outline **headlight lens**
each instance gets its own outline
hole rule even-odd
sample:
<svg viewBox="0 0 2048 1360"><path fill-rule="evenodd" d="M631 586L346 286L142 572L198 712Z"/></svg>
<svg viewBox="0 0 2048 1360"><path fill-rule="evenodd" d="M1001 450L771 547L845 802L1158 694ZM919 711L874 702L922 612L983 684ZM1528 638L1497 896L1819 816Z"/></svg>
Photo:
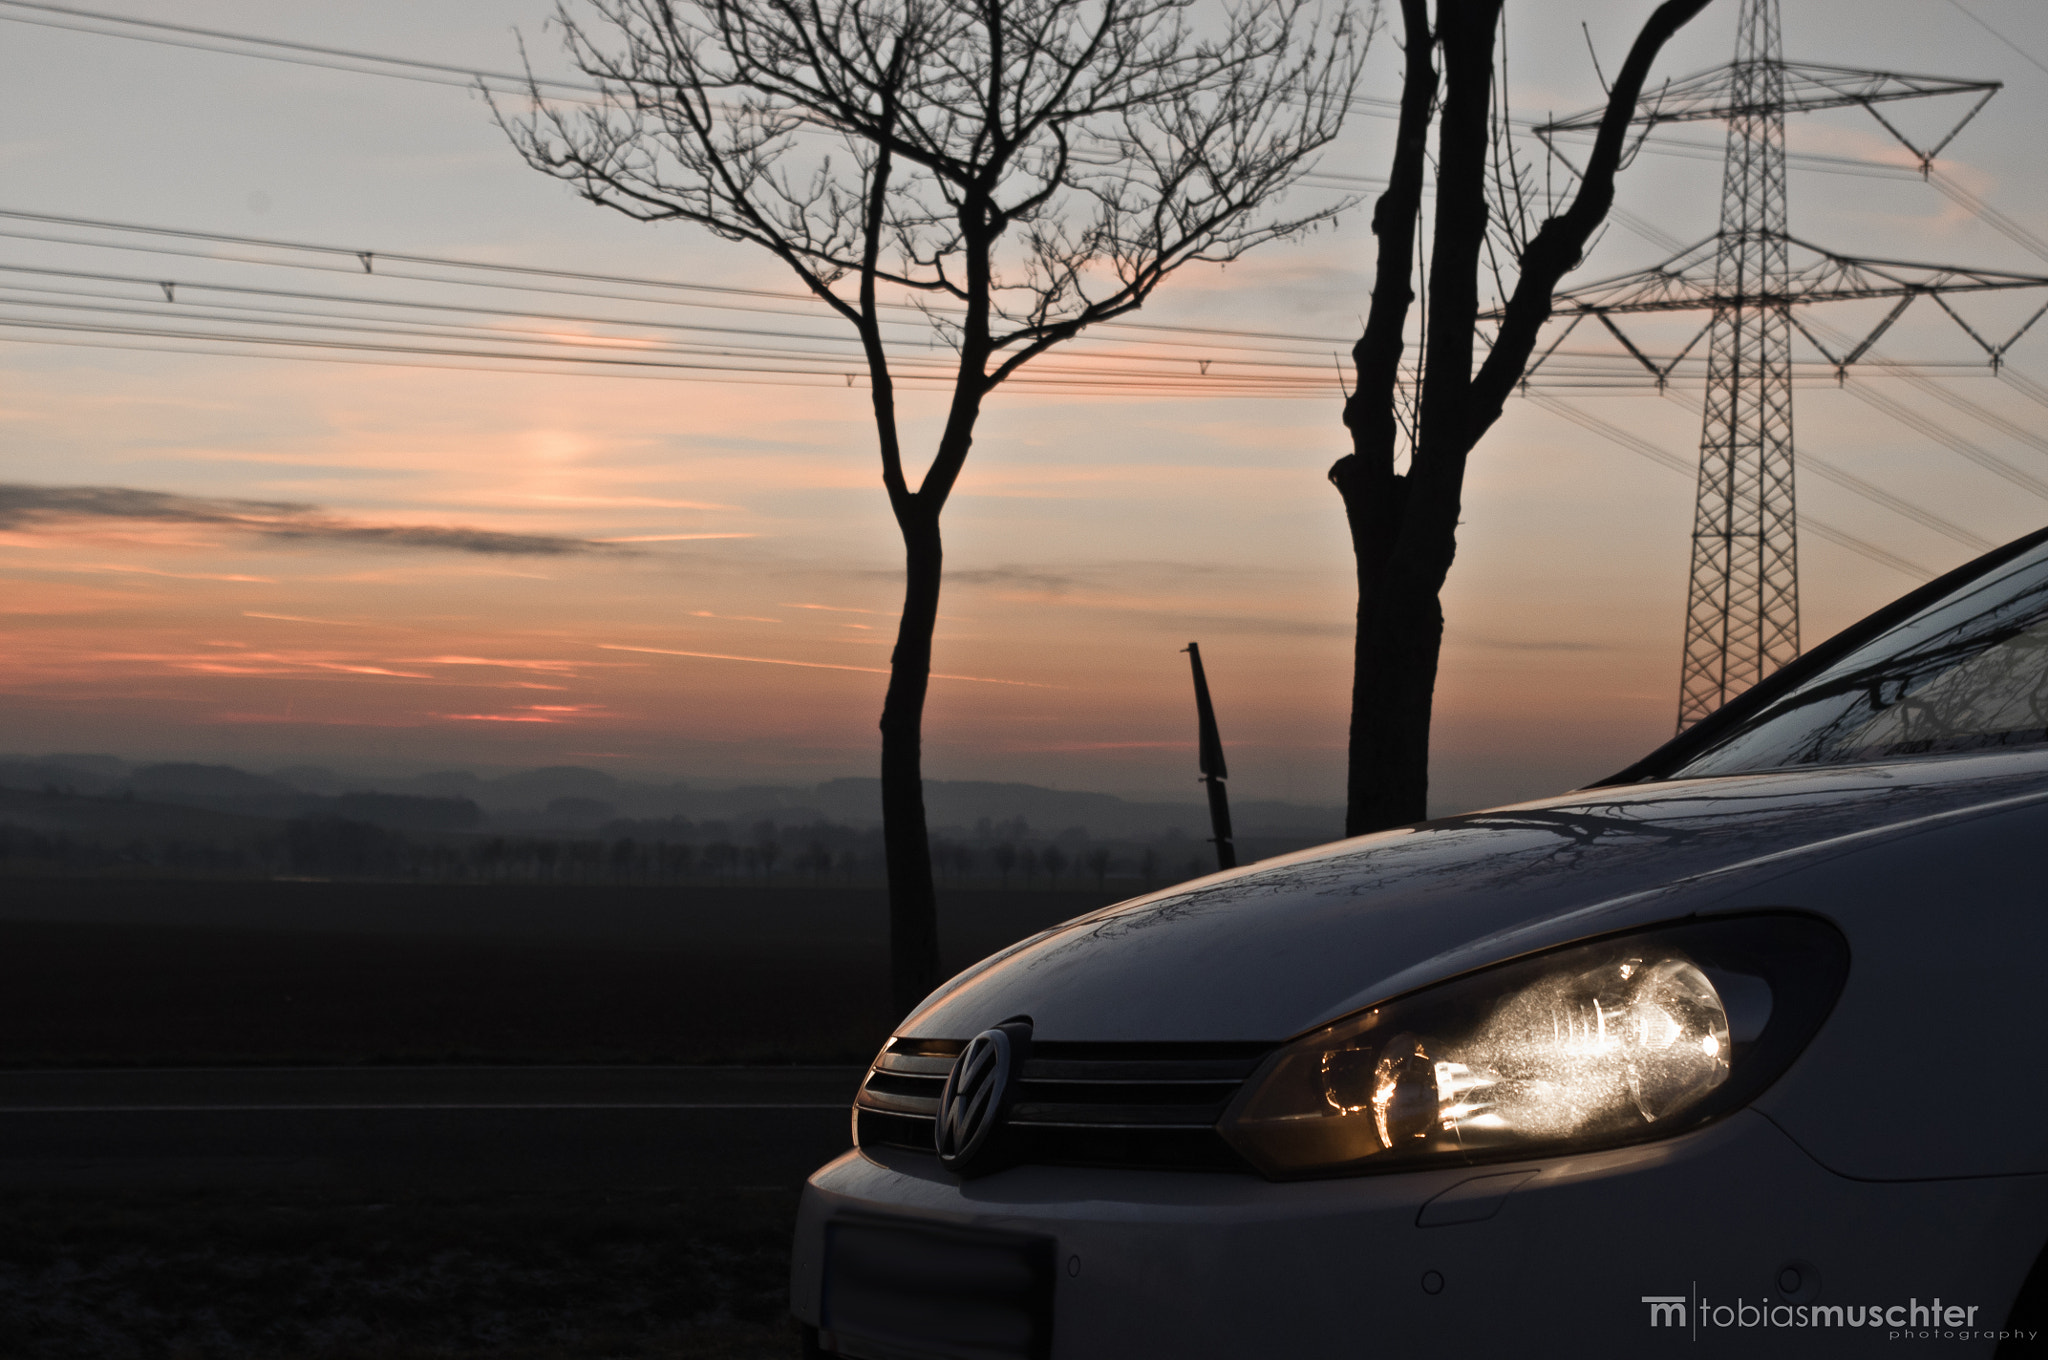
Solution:
<svg viewBox="0 0 2048 1360"><path fill-rule="evenodd" d="M1225 1138L1269 1177L1298 1177L1408 1167L1425 1162L1484 1160L1635 1141L1695 1126L1754 1097L1791 1062L1830 1010L1846 973L1847 949L1837 930L1813 917L1773 914L1696 922L1587 943L1497 966L1375 1006L1296 1040L1270 1057L1246 1084L1218 1127Z"/></svg>

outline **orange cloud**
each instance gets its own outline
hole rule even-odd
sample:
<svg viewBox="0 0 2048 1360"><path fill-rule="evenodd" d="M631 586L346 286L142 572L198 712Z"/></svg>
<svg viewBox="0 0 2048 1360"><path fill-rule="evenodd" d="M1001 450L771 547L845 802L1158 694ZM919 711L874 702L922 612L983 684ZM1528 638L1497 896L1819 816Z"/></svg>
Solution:
<svg viewBox="0 0 2048 1360"><path fill-rule="evenodd" d="M891 674L887 668L863 667L837 663L825 663L612 644L595 644L602 649L692 658L886 675ZM1063 687L1040 682L933 672L930 678L1044 689Z"/></svg>

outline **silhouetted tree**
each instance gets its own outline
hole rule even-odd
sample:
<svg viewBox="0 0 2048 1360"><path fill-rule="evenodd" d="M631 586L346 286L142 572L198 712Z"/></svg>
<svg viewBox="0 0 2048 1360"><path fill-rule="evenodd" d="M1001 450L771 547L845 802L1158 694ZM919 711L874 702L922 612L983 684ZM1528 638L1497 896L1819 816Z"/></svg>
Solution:
<svg viewBox="0 0 2048 1360"><path fill-rule="evenodd" d="M1018 858L1018 851L1014 843L1006 841L996 846L992 853L992 858L1000 874L1003 888L1007 888L1008 877L1017 864Z"/></svg>
<svg viewBox="0 0 2048 1360"><path fill-rule="evenodd" d="M1267 209L1336 133L1355 79L1363 32L1347 8L1325 26L1302 0L1244 0L1197 26L1185 0L693 0L584 0L590 23L557 10L571 60L601 88L595 105L550 105L535 84L529 115L498 118L529 165L571 183L584 198L644 221L686 220L771 251L854 329L862 345L885 486L907 553L905 595L882 713L882 790L895 1004L906 1010L939 981L935 891L922 793L921 733L941 579L940 514L961 474L984 399L1025 364L1093 324L1135 311L1167 276L1191 260L1227 261L1263 242L1301 232L1331 217L1341 203L1284 214ZM913 485L901 439L887 328L906 302L918 307L951 349L948 412L922 478Z"/></svg>
<svg viewBox="0 0 2048 1360"><path fill-rule="evenodd" d="M1609 91L1605 117L1570 203L1530 230L1541 205L1506 138L1505 108L1496 106L1495 42L1505 0L1438 0L1432 21L1429 0L1400 0L1406 70L1388 187L1375 206L1376 272L1369 313L1353 353L1356 385L1343 410L1353 449L1329 473L1343 500L1356 560L1358 595L1347 779L1346 833L1353 836L1426 817L1429 730L1442 633L1440 594L1452 562L1467 458L1521 380L1561 277L1576 266L1613 202L1613 184L1651 64L1668 38L1704 8L1709 0L1664 0L1647 19ZM1435 177L1434 216L1419 352L1408 357L1406 331L1413 297L1419 217L1430 170ZM1500 292L1497 320L1482 325L1481 269L1489 270ZM1434 119L1439 135L1432 163L1426 137ZM1396 471L1401 448L1409 453L1406 471Z"/></svg>
<svg viewBox="0 0 2048 1360"><path fill-rule="evenodd" d="M1067 866L1068 861L1066 855L1056 845L1048 845L1041 850L1039 858L1049 877L1049 886L1053 889L1057 889L1059 875Z"/></svg>
<svg viewBox="0 0 2048 1360"><path fill-rule="evenodd" d="M1104 886L1111 861L1111 852L1105 847L1097 847L1090 850L1085 857L1085 863L1088 870L1094 874L1099 889Z"/></svg>

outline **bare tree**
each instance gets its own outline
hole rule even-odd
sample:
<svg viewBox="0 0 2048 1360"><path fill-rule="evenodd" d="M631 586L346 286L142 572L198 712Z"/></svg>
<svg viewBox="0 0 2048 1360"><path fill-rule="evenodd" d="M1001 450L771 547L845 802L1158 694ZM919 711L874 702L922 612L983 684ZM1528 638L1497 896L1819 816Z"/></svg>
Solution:
<svg viewBox="0 0 2048 1360"><path fill-rule="evenodd" d="M938 982L936 908L921 779L921 728L941 581L940 514L961 473L985 397L1020 368L1085 328L1136 310L1171 272L1193 261L1228 262L1260 243L1310 230L1342 204L1284 212L1276 204L1338 130L1367 32L1347 8L1325 19L1304 0L1245 0L1199 25L1187 0L591 0L556 12L571 58L604 92L595 106L549 105L535 85L529 113L498 119L530 165L571 183L585 199L646 221L684 220L772 252L859 334L886 489L906 550L906 592L880 724L894 1001L907 1010ZM897 377L936 379L951 399L924 474L913 483L898 428ZM933 329L952 351L943 373L908 365L892 348L913 343L928 354Z"/></svg>
<svg viewBox="0 0 2048 1360"><path fill-rule="evenodd" d="M1049 876L1050 889L1057 890L1059 876L1068 867L1068 860L1064 852L1055 845L1047 845L1040 851L1039 862Z"/></svg>
<svg viewBox="0 0 2048 1360"><path fill-rule="evenodd" d="M1112 858L1111 853L1106 847L1097 847L1088 851L1085 860L1086 866L1095 876L1099 890L1105 885L1107 873L1110 867Z"/></svg>
<svg viewBox="0 0 2048 1360"><path fill-rule="evenodd" d="M1347 836L1421 820L1426 814L1429 732L1443 626L1440 592L1453 561L1466 460L1525 373L1560 279L1577 265L1612 204L1615 176L1628 157L1628 135L1651 65L1665 43L1710 0L1664 0L1643 25L1609 91L1603 123L1567 204L1548 200L1514 152L1494 52L1505 0L1438 0L1432 25L1429 0L1401 0L1405 69L1389 185L1375 205L1376 273L1368 317L1353 351L1356 385L1343 410L1353 447L1328 473L1343 500L1355 554L1358 596L1347 778ZM1404 372L1428 157L1427 134L1433 120L1438 128L1434 206L1421 337L1412 370ZM1482 279L1491 277L1498 305L1483 305Z"/></svg>

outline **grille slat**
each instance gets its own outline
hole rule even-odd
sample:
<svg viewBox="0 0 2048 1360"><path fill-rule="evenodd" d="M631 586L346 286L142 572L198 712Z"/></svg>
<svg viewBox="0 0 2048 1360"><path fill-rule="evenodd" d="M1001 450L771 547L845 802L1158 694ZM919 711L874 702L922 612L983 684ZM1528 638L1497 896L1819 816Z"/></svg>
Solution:
<svg viewBox="0 0 2048 1360"><path fill-rule="evenodd" d="M1134 1128L1147 1127L1211 1127L1220 1115L1220 1106L1214 1105L1088 1104L1037 1102L1020 1099L1011 1109L1010 1123L1019 1126L1077 1126L1111 1125Z"/></svg>
<svg viewBox="0 0 2048 1360"><path fill-rule="evenodd" d="M1091 1105L1110 1103L1138 1105L1208 1105L1225 1103L1241 1083L1158 1082L1154 1083L1062 1081L1050 1082L1031 1079L1028 1074L1020 1080L1017 1098L1019 1102Z"/></svg>
<svg viewBox="0 0 2048 1360"><path fill-rule="evenodd" d="M930 1096L906 1096L870 1088L862 1090L857 1099L858 1108L880 1110L892 1113L918 1116L928 1119L936 1118L939 1096L935 1093Z"/></svg>
<svg viewBox="0 0 2048 1360"><path fill-rule="evenodd" d="M943 1057L949 1059L956 1058L966 1045L966 1041L955 1040L907 1039L891 1039L883 1052L887 1054Z"/></svg>
<svg viewBox="0 0 2048 1360"><path fill-rule="evenodd" d="M893 1145L931 1150L933 1143L932 1131L945 1081L965 1042L895 1039L888 1044L874 1062L855 1100L857 1120L863 1127L873 1121L877 1129L890 1131L876 1137Z"/></svg>
<svg viewBox="0 0 2048 1360"><path fill-rule="evenodd" d="M1111 1165L1248 1172L1248 1167L1213 1128L1244 1079L1256 1068L1269 1046L1257 1044L1055 1042L1034 1045L1020 1073L1016 1098L1003 1130L1019 1162L1056 1165ZM897 1039L878 1056L856 1100L857 1140L862 1147L892 1147L932 1154L938 1100L952 1064L966 1042Z"/></svg>
<svg viewBox="0 0 2048 1360"><path fill-rule="evenodd" d="M1022 1075L1025 1080L1135 1083L1220 1082L1235 1087L1257 1066L1258 1059L1132 1061L1128 1060L1096 1061L1034 1057L1026 1062Z"/></svg>
<svg viewBox="0 0 2048 1360"><path fill-rule="evenodd" d="M918 1076L934 1076L943 1081L950 1070L958 1054L932 1055L886 1051L877 1058L873 1071Z"/></svg>
<svg viewBox="0 0 2048 1360"><path fill-rule="evenodd" d="M869 1075L863 1089L899 1096L917 1097L935 1100L942 1094L945 1078L919 1077L906 1077L876 1070Z"/></svg>

